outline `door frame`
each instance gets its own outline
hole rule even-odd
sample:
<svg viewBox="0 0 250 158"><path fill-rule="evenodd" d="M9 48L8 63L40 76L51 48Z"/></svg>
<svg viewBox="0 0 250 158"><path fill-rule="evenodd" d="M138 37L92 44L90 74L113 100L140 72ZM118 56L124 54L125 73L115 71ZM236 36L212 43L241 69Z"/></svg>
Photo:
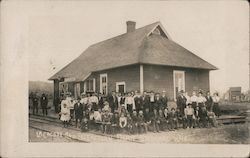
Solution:
<svg viewBox="0 0 250 158"><path fill-rule="evenodd" d="M183 74L183 89L185 92L185 71L181 70L173 70L173 78L174 92L174 99L175 101L177 96L176 95L176 89L175 86L176 88L175 78L175 74Z"/></svg>
<svg viewBox="0 0 250 158"><path fill-rule="evenodd" d="M126 84L123 80L122 82L116 82L116 92L119 92L119 85L124 85L124 94L126 91Z"/></svg>

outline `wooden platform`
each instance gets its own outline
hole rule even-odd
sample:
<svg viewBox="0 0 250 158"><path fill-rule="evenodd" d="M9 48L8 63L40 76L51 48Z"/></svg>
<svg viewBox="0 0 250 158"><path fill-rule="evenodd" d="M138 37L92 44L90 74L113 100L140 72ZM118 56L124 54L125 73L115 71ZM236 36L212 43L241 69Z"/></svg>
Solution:
<svg viewBox="0 0 250 158"><path fill-rule="evenodd" d="M240 123L244 123L248 121L247 117L245 116L228 115L224 115L218 118L217 119L218 123L221 124L227 124Z"/></svg>

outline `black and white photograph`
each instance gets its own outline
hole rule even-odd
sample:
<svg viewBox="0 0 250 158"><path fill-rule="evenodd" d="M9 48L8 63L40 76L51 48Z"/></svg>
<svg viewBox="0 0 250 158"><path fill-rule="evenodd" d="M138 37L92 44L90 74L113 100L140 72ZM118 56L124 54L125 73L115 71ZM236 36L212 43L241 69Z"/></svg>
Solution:
<svg viewBox="0 0 250 158"><path fill-rule="evenodd" d="M249 148L250 135L249 131L250 111L250 78L249 27L249 5L247 1L74 1L65 1L25 1L21 3L17 1L2 1L2 17L1 45L3 52L2 65L1 98L5 106L11 108L1 114L6 128L0 128L8 133L8 137L1 135L2 140L12 140L10 135L15 135L15 140L21 134L27 138L25 142L33 146L58 144L58 148L64 147L70 149L71 144L82 146L92 144L93 149L88 156L116 156L116 149L113 154L108 149L104 155L94 155L104 152L104 148L96 153L95 144L102 146L116 146L124 145L124 152L120 147L123 158L137 153L135 146L139 144L137 157L145 157L153 155L142 155L142 145L150 145L144 149L155 150L149 146L156 144L164 150L164 145L179 145L172 148L171 155L158 154L165 157L173 156L172 153L185 157L193 157L189 149L200 150L192 145L242 145ZM53 154L53 150L61 150L51 148L47 154L45 149L41 156ZM9 152L18 152L19 145L12 149L6 146ZM224 156L235 157L237 152L231 154L224 150ZM11 128L8 123L8 118L16 123ZM15 127L25 129L18 132L13 132ZM188 149L177 147L180 145L188 145ZM241 153L247 157L250 149ZM12 117L12 112L17 113L17 118ZM189 150L190 154L185 155L185 150ZM14 101L15 97L24 101ZM24 151L20 155L26 155L28 151ZM209 157L217 156L210 152ZM201 157L209 156L201 153ZM17 105L21 110L14 109ZM17 123L23 121L26 123Z"/></svg>

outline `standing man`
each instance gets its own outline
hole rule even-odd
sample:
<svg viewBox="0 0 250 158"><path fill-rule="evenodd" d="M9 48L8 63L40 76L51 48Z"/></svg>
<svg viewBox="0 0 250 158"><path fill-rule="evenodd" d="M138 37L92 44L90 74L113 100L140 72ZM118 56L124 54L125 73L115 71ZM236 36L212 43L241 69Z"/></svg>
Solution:
<svg viewBox="0 0 250 158"><path fill-rule="evenodd" d="M177 110L179 113L179 117L181 118L178 118L182 120L183 128L186 128L186 120L184 110L186 107L186 99L184 95L184 91L182 90L181 89L179 96L177 98Z"/></svg>
<svg viewBox="0 0 250 158"><path fill-rule="evenodd" d="M114 113L114 111L118 109L118 99L115 92L113 90L111 97L110 95L108 102L109 100L109 104L111 108L112 113Z"/></svg>
<svg viewBox="0 0 250 158"><path fill-rule="evenodd" d="M125 99L125 107L127 107L127 111L131 114L133 111L134 109L135 111L135 105L134 96L133 98L132 93L129 92L127 97Z"/></svg>
<svg viewBox="0 0 250 158"><path fill-rule="evenodd" d="M35 113L38 114L38 99L39 101L37 94L38 93L35 93L32 99L33 107L33 116Z"/></svg>
<svg viewBox="0 0 250 158"><path fill-rule="evenodd" d="M142 104L142 100L140 95L138 91L136 91L136 93L134 97L135 107L135 108L137 112L138 114L140 110L143 110Z"/></svg>
<svg viewBox="0 0 250 158"><path fill-rule="evenodd" d="M178 97L177 98L177 110L178 108L182 116L184 116L184 110L186 107L186 99L184 95L184 91L182 90L181 90Z"/></svg>
<svg viewBox="0 0 250 158"><path fill-rule="evenodd" d="M150 103L149 98L146 91L145 90L141 98L142 104L142 106L145 113L146 109L150 110L149 109L150 107Z"/></svg>
<svg viewBox="0 0 250 158"><path fill-rule="evenodd" d="M168 105L167 106L168 100L168 99L166 95L166 91L164 90L163 89L161 99L162 105L161 109L162 108L161 110L165 111L163 110L166 109Z"/></svg>
<svg viewBox="0 0 250 158"><path fill-rule="evenodd" d="M151 91L149 97L150 103L150 107L149 108L150 112L153 112L153 108L155 103L155 96L153 91Z"/></svg>
<svg viewBox="0 0 250 158"><path fill-rule="evenodd" d="M40 100L41 101L41 105L43 116L46 114L47 117L47 110L48 100L47 96L43 93Z"/></svg>
<svg viewBox="0 0 250 158"><path fill-rule="evenodd" d="M205 97L206 101L205 104L208 111L211 111L212 107L213 101L212 97L210 96L210 92L208 91L206 96Z"/></svg>
<svg viewBox="0 0 250 158"><path fill-rule="evenodd" d="M80 125L83 117L83 106L80 102L81 98L78 98L77 103L76 102L74 106L75 118L76 129L78 126L78 120L80 123Z"/></svg>

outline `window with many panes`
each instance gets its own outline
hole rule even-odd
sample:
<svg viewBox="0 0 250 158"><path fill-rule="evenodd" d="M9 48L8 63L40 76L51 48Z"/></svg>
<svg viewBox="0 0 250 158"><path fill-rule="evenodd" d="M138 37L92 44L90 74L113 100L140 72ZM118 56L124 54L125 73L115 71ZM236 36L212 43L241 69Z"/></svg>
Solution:
<svg viewBox="0 0 250 158"><path fill-rule="evenodd" d="M107 95L108 94L107 85L108 87L107 75L108 74L100 74L100 93L104 95Z"/></svg>

